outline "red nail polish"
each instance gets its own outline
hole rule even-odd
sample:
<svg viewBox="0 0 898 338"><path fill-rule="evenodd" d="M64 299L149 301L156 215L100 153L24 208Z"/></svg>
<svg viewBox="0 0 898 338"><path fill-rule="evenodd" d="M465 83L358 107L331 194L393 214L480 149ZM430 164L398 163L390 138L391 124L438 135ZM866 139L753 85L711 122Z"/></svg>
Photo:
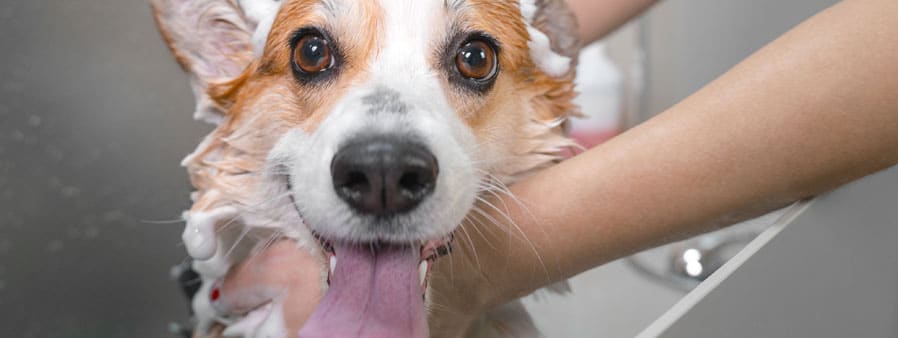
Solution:
<svg viewBox="0 0 898 338"><path fill-rule="evenodd" d="M210 297L212 301L216 301L220 296L220 292L219 288L214 288L211 292Z"/></svg>

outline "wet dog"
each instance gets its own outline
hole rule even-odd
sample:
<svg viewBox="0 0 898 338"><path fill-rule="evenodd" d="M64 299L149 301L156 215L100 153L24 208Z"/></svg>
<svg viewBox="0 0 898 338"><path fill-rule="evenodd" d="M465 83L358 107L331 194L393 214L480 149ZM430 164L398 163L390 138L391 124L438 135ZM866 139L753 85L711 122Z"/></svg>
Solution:
<svg viewBox="0 0 898 338"><path fill-rule="evenodd" d="M193 303L200 334L216 322L245 329L230 334L255 337L295 336L277 325L281 318L270 314L225 319L211 308L209 296L213 284L232 266L274 237L290 237L322 258L321 281L327 292L318 310L298 334L305 337L427 337L427 283L431 264L451 245L452 235L478 203L478 197L561 160L563 150L573 144L563 133L567 118L576 113L572 80L577 46L573 20L561 0L484 1L480 0L152 0L157 23L181 66L189 73L197 103L196 116L217 126L184 161L195 189L183 240L204 283Z"/></svg>

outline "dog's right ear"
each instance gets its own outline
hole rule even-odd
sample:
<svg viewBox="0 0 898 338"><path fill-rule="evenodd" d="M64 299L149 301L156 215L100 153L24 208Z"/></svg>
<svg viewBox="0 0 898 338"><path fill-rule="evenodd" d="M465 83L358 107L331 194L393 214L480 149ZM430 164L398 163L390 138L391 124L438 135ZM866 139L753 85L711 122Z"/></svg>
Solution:
<svg viewBox="0 0 898 338"><path fill-rule="evenodd" d="M249 65L253 57L252 39L253 29L236 0L152 0L151 4L158 27L182 68L190 74L191 82L197 103L195 118L218 124L221 121L225 108L211 98L206 89L212 84L226 82L237 76Z"/></svg>

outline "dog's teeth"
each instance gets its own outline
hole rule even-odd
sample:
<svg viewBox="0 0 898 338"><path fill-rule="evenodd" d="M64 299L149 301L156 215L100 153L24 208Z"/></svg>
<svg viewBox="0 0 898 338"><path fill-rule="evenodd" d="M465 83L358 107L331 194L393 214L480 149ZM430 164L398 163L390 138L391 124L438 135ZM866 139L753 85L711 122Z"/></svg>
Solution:
<svg viewBox="0 0 898 338"><path fill-rule="evenodd" d="M337 259L335 255L331 255L329 258L329 270L331 275L333 275L334 274L337 262Z"/></svg>
<svg viewBox="0 0 898 338"><path fill-rule="evenodd" d="M428 261L425 260L420 263L419 268L419 280L421 285L423 286L424 284L428 268Z"/></svg>

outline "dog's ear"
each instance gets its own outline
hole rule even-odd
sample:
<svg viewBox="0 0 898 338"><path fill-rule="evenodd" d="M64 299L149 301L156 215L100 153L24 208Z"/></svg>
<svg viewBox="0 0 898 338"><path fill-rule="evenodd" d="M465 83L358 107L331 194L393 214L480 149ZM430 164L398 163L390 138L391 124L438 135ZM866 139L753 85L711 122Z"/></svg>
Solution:
<svg viewBox="0 0 898 338"><path fill-rule="evenodd" d="M572 58L576 57L580 49L580 43L578 35L578 27L575 15L567 5L565 0L532 0L535 4L537 9L530 24L548 36L552 50L561 55Z"/></svg>
<svg viewBox="0 0 898 338"><path fill-rule="evenodd" d="M206 89L212 84L228 81L240 74L253 59L252 36L254 30L236 0L152 0L151 4L158 27L182 68L190 74L191 82L197 103L195 117L215 124L221 120L224 108L209 97Z"/></svg>

